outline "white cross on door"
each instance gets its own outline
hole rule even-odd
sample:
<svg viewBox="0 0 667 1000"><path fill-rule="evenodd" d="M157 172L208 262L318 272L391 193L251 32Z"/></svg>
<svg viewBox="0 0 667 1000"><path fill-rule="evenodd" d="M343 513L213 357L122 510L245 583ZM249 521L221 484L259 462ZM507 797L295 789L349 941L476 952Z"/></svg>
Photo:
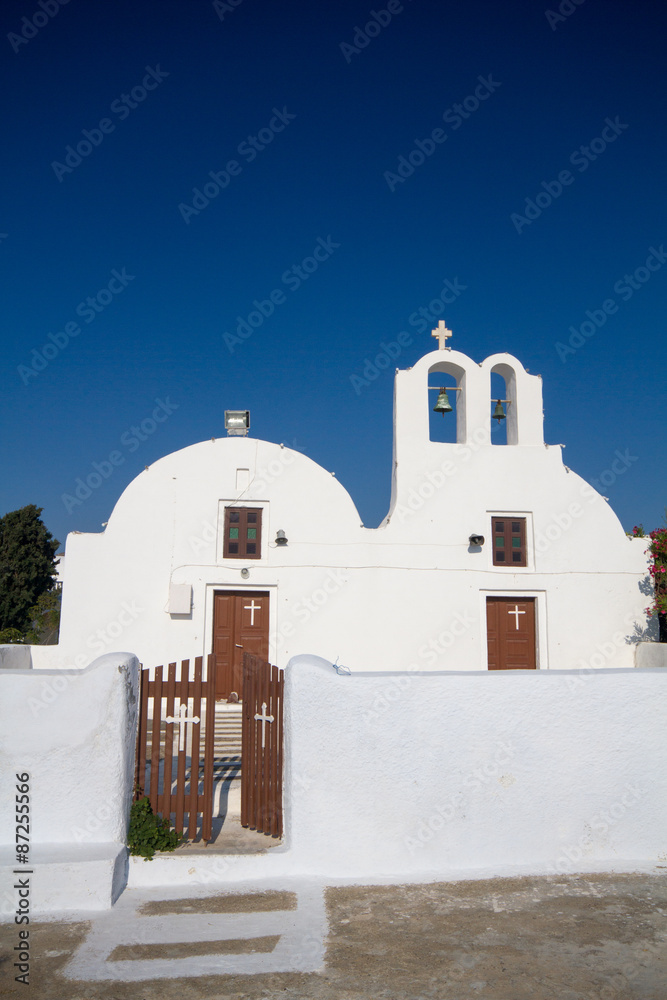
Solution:
<svg viewBox="0 0 667 1000"><path fill-rule="evenodd" d="M261 605L255 605L254 599L253 599L250 606L244 606L244 610L250 610L251 614L251 619L250 623L251 627L254 626L254 617L255 611L261 610Z"/></svg>
<svg viewBox="0 0 667 1000"><path fill-rule="evenodd" d="M516 630L519 630L519 615L527 613L524 611L519 609L517 604L514 609L509 609L508 612L509 615L515 615L515 626Z"/></svg>

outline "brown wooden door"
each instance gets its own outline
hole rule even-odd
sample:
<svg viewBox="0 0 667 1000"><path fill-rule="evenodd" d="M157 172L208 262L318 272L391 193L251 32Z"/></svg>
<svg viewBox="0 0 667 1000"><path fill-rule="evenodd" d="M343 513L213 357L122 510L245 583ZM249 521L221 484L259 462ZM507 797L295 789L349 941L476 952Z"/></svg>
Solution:
<svg viewBox="0 0 667 1000"><path fill-rule="evenodd" d="M227 698L234 691L242 698L243 674L243 653L247 652L266 660L268 656L269 622L269 594L260 592L226 591L214 593L213 651L216 660L217 674L216 699Z"/></svg>
<svg viewBox="0 0 667 1000"><path fill-rule="evenodd" d="M536 669L535 620L535 598L487 597L487 622L488 670Z"/></svg>

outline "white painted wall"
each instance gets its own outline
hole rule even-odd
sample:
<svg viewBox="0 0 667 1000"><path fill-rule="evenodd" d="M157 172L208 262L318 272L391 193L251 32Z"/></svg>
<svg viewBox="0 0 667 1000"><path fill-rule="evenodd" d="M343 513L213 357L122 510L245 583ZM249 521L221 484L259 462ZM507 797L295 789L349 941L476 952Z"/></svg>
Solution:
<svg viewBox="0 0 667 1000"><path fill-rule="evenodd" d="M634 869L667 863L667 729L663 723L667 701L667 670L634 669L555 672L367 673L339 676L328 662L316 656L298 656L287 666L285 682L285 844L258 856L160 856L148 866L131 858L129 885L226 883L261 877L306 875L363 882L378 879L444 879L488 875Z"/></svg>
<svg viewBox="0 0 667 1000"><path fill-rule="evenodd" d="M15 661L16 667L6 666L0 674L0 801L6 805L0 813L0 919L13 920L28 905L32 916L64 909L90 910L108 909L125 886L127 867L126 835L133 788L138 686L138 661L132 654L116 653L101 657L85 670L32 669L29 662L32 651L39 653L41 647L15 647L4 658ZM29 774L29 866L16 864L16 775ZM20 893L17 878L22 878Z"/></svg>
<svg viewBox="0 0 667 1000"><path fill-rule="evenodd" d="M652 637L644 612L647 598L640 588L648 578L644 539L628 539L608 502L562 463L561 448L543 444L541 380L508 354L494 355L479 365L458 351L434 351L395 378L395 459L390 513L378 529L364 528L350 496L333 476L297 451L249 438L230 438L199 443L163 458L138 476L122 494L103 533L68 535L60 647L42 663L84 667L93 657L120 646L134 650L146 666L207 654L211 651L213 594L216 589L265 590L270 594L270 659L283 667L292 656L313 648L358 670L478 670L486 668L486 595L536 597L539 669L633 667L635 642ZM249 577L242 579L243 560L222 558L224 507L233 503L263 507L262 559L248 562ZM428 439L429 371L442 372L446 385L454 377L462 387L458 407L459 441L451 445ZM491 516L501 513L527 517L529 564L525 569L492 566ZM508 446L490 445L491 370L504 374L508 388ZM169 614L170 587L192 587L191 613ZM488 538L481 551L468 547L471 532ZM286 548L274 545L279 528L289 537Z"/></svg>
<svg viewBox="0 0 667 1000"><path fill-rule="evenodd" d="M36 848L43 845L111 843L124 844L132 792L136 729L138 662L132 654L119 653L102 656L86 669L75 671L24 669L4 669L0 675L0 802L14 803L16 773L30 772L30 843ZM15 815L9 807L0 811L0 845L15 844Z"/></svg>
<svg viewBox="0 0 667 1000"><path fill-rule="evenodd" d="M32 665L30 647L28 646L16 644L4 644L0 646L0 669L29 669Z"/></svg>
<svg viewBox="0 0 667 1000"><path fill-rule="evenodd" d="M663 765L667 748L667 673L659 670L602 670L587 674L550 672L337 675L324 663L301 656L286 672L288 770L287 817L290 847L303 866L337 875L392 874L530 865L571 871L597 864L613 864L626 860L667 861L667 773Z"/></svg>

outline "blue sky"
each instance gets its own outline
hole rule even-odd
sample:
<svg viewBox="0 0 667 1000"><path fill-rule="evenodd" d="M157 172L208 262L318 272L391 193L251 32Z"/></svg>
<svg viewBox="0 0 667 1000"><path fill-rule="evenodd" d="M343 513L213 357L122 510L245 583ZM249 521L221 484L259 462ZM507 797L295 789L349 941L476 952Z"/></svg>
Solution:
<svg viewBox="0 0 667 1000"><path fill-rule="evenodd" d="M393 369L409 366L435 345L429 331L441 317L454 332L452 345L477 360L507 350L544 379L546 441L566 444L564 462L607 495L625 527L661 525L665 507L664 320L667 303L667 218L664 182L666 103L664 44L667 11L655 2L555 4L392 0L391 4L173 0L162 3L7 0L0 11L0 74L5 100L0 255L4 300L2 331L2 513L33 502L61 544L70 530L99 531L128 481L159 457L200 440L223 436L225 408L249 408L254 436L295 446L336 475L349 490L366 525L376 525L387 511L390 491ZM363 384L364 367L403 332L399 356ZM447 280L457 293L423 330L416 313L437 299ZM100 483L77 505L65 499L97 468Z"/></svg>

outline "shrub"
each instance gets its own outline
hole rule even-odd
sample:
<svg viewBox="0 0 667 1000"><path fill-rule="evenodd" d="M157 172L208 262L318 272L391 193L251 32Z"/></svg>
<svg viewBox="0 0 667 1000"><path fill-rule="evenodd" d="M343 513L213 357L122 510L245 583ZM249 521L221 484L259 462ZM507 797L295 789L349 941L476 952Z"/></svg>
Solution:
<svg viewBox="0 0 667 1000"><path fill-rule="evenodd" d="M152 859L156 851L172 851L183 842L186 838L170 828L169 821L159 816L154 814L148 797L143 796L134 802L131 809L128 836L128 847L131 855L142 856L146 860Z"/></svg>

